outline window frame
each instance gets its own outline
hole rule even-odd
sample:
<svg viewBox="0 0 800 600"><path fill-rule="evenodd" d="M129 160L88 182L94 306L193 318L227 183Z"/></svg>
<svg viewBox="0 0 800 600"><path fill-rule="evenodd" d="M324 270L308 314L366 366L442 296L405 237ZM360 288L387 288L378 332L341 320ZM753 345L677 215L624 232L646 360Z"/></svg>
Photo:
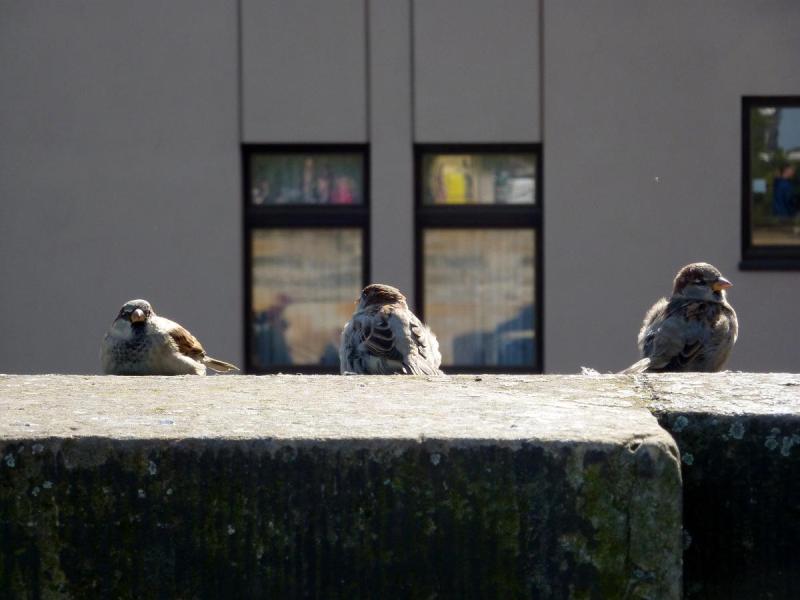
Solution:
<svg viewBox="0 0 800 600"><path fill-rule="evenodd" d="M544 301L543 284L544 280L543 192L543 155L541 143L465 143L431 144L414 144L414 214L415 282L416 313L425 322L425 299L424 230L429 229L468 229L483 230L506 229L528 229L534 237L534 305L535 362L530 365L496 366L449 366L443 364L441 368L447 373L458 374L492 373L525 374L539 374L544 372ZM508 205L485 204L463 205L433 205L424 203L423 155L439 153L488 154L531 153L536 156L536 185L533 205L514 204Z"/></svg>
<svg viewBox="0 0 800 600"><path fill-rule="evenodd" d="M752 214L750 197L751 185L750 144L751 140L750 121L751 110L760 107L795 107L800 109L800 96L743 96L741 104L741 258L739 270L761 270L784 271L800 270L800 245L794 246L755 246L752 242Z"/></svg>
<svg viewBox="0 0 800 600"><path fill-rule="evenodd" d="M368 144L338 143L325 143L299 144L241 144L243 216L243 279L244 285L243 312L244 373L257 375L281 373L314 374L339 374L339 367L312 365L274 365L267 368L254 366L252 354L252 270L253 262L251 238L254 230L303 229L357 229L361 231L362 241L361 269L362 273L361 288L368 284L370 277L370 154ZM362 203L355 205L320 205L306 204L254 205L251 198L251 160L254 155L275 154L289 154L306 155L318 153L359 153L363 159Z"/></svg>

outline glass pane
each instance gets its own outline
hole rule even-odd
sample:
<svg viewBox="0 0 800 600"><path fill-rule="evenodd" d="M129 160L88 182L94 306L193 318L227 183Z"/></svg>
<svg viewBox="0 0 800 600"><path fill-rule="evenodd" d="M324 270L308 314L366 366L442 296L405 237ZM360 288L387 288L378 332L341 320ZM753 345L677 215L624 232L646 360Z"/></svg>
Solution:
<svg viewBox="0 0 800 600"><path fill-rule="evenodd" d="M439 339L444 364L459 366L533 366L535 358L534 288L535 264L535 232L529 229L429 229L424 231L424 269L425 319Z"/></svg>
<svg viewBox="0 0 800 600"><path fill-rule="evenodd" d="M423 180L423 203L430 205L495 204L535 204L536 188L536 155L532 153L486 153L482 154L460 153L425 154L422 158Z"/></svg>
<svg viewBox="0 0 800 600"><path fill-rule="evenodd" d="M794 107L753 107L750 114L750 181L752 226L752 242L754 246L800 245L800 106Z"/></svg>
<svg viewBox="0 0 800 600"><path fill-rule="evenodd" d="M304 365L339 366L338 347L342 327L351 316L362 286L362 233L360 229L262 229L252 233L252 278L251 353L253 365L257 367Z"/></svg>
<svg viewBox="0 0 800 600"><path fill-rule="evenodd" d="M284 205L288 204L315 205L350 205L363 203L363 185L364 175L363 156L359 153L271 153L252 156L250 162L250 185L252 202L256 205Z"/></svg>

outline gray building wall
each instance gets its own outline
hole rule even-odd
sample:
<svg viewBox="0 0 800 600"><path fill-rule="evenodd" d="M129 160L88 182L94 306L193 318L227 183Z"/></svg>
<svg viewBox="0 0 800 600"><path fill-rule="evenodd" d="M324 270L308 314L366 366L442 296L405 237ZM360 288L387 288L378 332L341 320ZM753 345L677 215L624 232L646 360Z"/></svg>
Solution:
<svg viewBox="0 0 800 600"><path fill-rule="evenodd" d="M739 272L741 193L741 96L800 94L800 4L789 0L752 3L746 0L708 3L628 0L610 7L608 3L549 0L544 5L544 73L546 369L553 372L573 372L580 364L614 370L636 359L635 336L647 307L660 296L670 294L672 275L685 263L704 259L716 265L735 284L728 295L740 318L740 335L729 368L756 371L799 371L797 341L800 336L800 272Z"/></svg>
<svg viewBox="0 0 800 600"><path fill-rule="evenodd" d="M317 0L272 1L255 0L241 0L242 48L242 85L243 137L245 142L318 142L363 142L367 141L366 24L365 0L338 0L334 2Z"/></svg>
<svg viewBox="0 0 800 600"><path fill-rule="evenodd" d="M418 143L434 142L540 142L539 2L535 0L414 0L413 9L415 139Z"/></svg>
<svg viewBox="0 0 800 600"><path fill-rule="evenodd" d="M496 3L450 0L396 2L388 0L211 3L21 2L2 0L0 4L0 277L0 372L98 372L98 341L121 303L139 295L192 330L214 356L241 363L243 347L240 143L369 142L371 155L372 278L413 290L413 144L429 142L544 142L545 369L568 373L583 365L615 371L636 359L635 336L645 309L668 289L676 268L701 257L715 263L736 285L730 294L743 325L731 368L796 371L798 273L738 273L740 196L740 99L743 94L800 94L800 7L793 2L663 3L629 0L621 4L512 0Z"/></svg>
<svg viewBox="0 0 800 600"><path fill-rule="evenodd" d="M236 4L209 1L127 2L121 0L68 3L55 1L0 3L0 372L98 372L100 340L122 303L137 296L150 299L159 313L175 317L194 332L213 356L241 361L242 266L237 83Z"/></svg>

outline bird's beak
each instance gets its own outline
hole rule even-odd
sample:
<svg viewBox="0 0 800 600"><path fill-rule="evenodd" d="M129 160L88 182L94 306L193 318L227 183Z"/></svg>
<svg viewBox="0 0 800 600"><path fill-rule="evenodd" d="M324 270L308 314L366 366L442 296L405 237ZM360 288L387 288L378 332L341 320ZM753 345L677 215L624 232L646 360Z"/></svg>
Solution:
<svg viewBox="0 0 800 600"><path fill-rule="evenodd" d="M145 314L142 310L137 308L131 313L130 318L131 323L135 323L142 322L146 320Z"/></svg>
<svg viewBox="0 0 800 600"><path fill-rule="evenodd" d="M719 277L712 285L712 289L716 292L732 287L733 284L730 281L723 277Z"/></svg>

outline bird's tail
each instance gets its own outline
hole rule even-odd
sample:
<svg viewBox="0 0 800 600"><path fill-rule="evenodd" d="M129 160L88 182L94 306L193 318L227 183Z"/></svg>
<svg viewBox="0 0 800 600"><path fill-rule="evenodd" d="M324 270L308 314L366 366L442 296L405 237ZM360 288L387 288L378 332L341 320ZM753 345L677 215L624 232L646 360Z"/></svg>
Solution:
<svg viewBox="0 0 800 600"><path fill-rule="evenodd" d="M625 369L619 372L619 374L635 374L642 373L648 370L650 363L650 358L643 358Z"/></svg>
<svg viewBox="0 0 800 600"><path fill-rule="evenodd" d="M238 371L239 369L235 365L210 357L206 356L203 362L208 367L215 371L219 372L223 372Z"/></svg>

